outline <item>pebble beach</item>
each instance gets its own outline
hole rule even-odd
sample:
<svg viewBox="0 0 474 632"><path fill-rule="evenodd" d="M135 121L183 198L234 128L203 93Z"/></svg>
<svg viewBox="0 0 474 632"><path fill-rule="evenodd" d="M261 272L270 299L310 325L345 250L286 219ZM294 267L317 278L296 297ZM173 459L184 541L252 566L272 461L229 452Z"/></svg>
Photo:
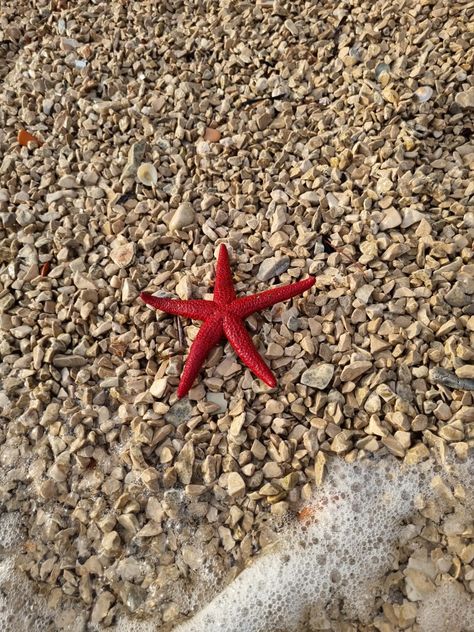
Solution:
<svg viewBox="0 0 474 632"><path fill-rule="evenodd" d="M474 630L474 141L474 3L444 0L250 1L2 0L0 8L0 632L468 632ZM314 288L247 318L247 330L278 381L272 389L256 378L225 341L213 348L188 395L178 400L177 389L185 360L201 323L154 310L139 298L143 290L160 298L212 299L219 245L227 246L236 294L241 297L315 276Z"/></svg>

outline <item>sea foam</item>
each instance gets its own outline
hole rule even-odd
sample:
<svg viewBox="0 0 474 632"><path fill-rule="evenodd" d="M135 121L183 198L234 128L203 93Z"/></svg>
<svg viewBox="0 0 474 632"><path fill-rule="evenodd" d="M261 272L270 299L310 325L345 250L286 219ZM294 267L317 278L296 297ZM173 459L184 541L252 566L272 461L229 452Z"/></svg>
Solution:
<svg viewBox="0 0 474 632"><path fill-rule="evenodd" d="M348 464L340 460L332 461L325 484L316 494L304 513L310 517L303 522L293 521L282 531L279 543L273 551L263 555L244 571L213 600L188 622L176 628L176 632L201 632L206 629L215 632L289 632L331 629L328 614L336 612L343 620L357 620L368 623L372 620L375 597L379 594L381 581L387 572L397 567L398 560L397 545L405 525L427 501L442 504L447 501L437 493L432 482L441 482L444 490L458 483L472 496L465 501L472 504L473 476L473 460L462 464L451 464L442 477L435 462L427 462L406 469L392 458L372 462L368 461ZM436 589L420 608L419 623L423 632L448 629L434 625L449 612L450 632L473 629L473 600L456 581Z"/></svg>
<svg viewBox="0 0 474 632"><path fill-rule="evenodd" d="M467 462L442 466L430 460L408 469L391 458L368 460L350 464L338 459L330 461L325 482L305 508L303 520L289 519L280 530L277 543L257 557L255 561L208 603L192 594L176 596L182 612L189 615L189 603L197 614L176 628L174 632L309 632L332 629L331 624L339 620L371 622L375 616L374 605L388 600L382 580L386 574L398 568L400 543L405 543L414 537L412 522L429 502L442 513L457 516L471 524L474 505L474 460L471 455ZM21 516L15 513L0 515L0 632L30 632L50 630L76 630L61 624L64 613L48 608L43 598L33 592L31 585L15 568L15 558L22 541ZM441 582L428 596L418 599L417 623L421 632L468 632L474 629L474 601L459 581L452 579ZM150 632L161 627L150 612L150 619L142 621L122 615L110 629L120 632ZM464 489L466 496L461 502L448 490ZM84 619L77 617L77 631L84 629ZM201 579L197 583L201 595L205 594ZM211 585L217 578L206 578ZM450 499L458 506L450 505Z"/></svg>

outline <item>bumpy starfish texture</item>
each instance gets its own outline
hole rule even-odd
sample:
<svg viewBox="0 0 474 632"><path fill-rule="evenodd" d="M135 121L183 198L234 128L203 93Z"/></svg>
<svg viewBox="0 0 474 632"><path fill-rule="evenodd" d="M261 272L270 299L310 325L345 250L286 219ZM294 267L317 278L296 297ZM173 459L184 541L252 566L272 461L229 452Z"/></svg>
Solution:
<svg viewBox="0 0 474 632"><path fill-rule="evenodd" d="M227 249L225 245L221 245L218 258L213 300L186 300L159 298L143 291L140 296L145 303L166 313L204 321L191 347L179 384L177 394L179 398L184 397L190 389L210 350L225 336L243 363L258 377L270 387L277 385L275 378L254 345L243 321L253 313L267 308L279 302L287 300L309 289L316 282L313 277L287 285L278 287L253 295L237 298L234 290Z"/></svg>

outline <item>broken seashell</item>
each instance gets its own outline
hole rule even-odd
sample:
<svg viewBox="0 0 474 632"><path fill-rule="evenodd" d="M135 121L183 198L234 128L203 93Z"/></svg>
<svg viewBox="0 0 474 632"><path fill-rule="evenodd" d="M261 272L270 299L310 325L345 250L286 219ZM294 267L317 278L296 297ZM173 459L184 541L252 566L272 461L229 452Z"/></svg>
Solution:
<svg viewBox="0 0 474 632"><path fill-rule="evenodd" d="M431 87L427 86L421 86L415 91L415 95L420 103L423 103L429 100L433 95L433 90Z"/></svg>
<svg viewBox="0 0 474 632"><path fill-rule="evenodd" d="M149 163L142 163L139 167L137 171L137 177L140 182L146 186L155 186L158 178L158 174L156 169L153 164Z"/></svg>
<svg viewBox="0 0 474 632"><path fill-rule="evenodd" d="M110 259L120 268L124 268L131 264L134 258L135 252L135 247L133 243L126 240L123 236L119 236L111 245Z"/></svg>
<svg viewBox="0 0 474 632"><path fill-rule="evenodd" d="M35 143L39 146L43 143L35 136L24 129L20 129L18 133L17 140L20 146L26 146L31 142Z"/></svg>
<svg viewBox="0 0 474 632"><path fill-rule="evenodd" d="M207 127L205 130L203 138L204 138L204 140L209 142L214 143L219 141L221 137L221 132L215 128Z"/></svg>

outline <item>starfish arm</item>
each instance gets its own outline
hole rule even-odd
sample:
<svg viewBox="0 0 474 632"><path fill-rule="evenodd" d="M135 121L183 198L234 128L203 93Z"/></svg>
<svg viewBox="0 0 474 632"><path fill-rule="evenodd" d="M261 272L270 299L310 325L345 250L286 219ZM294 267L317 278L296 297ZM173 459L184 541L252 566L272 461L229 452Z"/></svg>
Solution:
<svg viewBox="0 0 474 632"><path fill-rule="evenodd" d="M228 304L235 300L235 294L229 260L228 252L225 245L223 243L220 247L216 269L216 277L213 298L216 303L220 305L224 304Z"/></svg>
<svg viewBox="0 0 474 632"><path fill-rule="evenodd" d="M222 318L219 315L208 319L202 324L196 337L191 346L189 354L186 361L177 391L178 398L182 398L188 393L206 358L209 352L220 340L223 334Z"/></svg>
<svg viewBox="0 0 474 632"><path fill-rule="evenodd" d="M287 300L307 290L313 286L316 280L311 277L292 284L278 287L253 295L239 298L234 301L231 306L232 312L237 318L245 318L255 312L269 307L279 302Z"/></svg>
<svg viewBox="0 0 474 632"><path fill-rule="evenodd" d="M224 332L231 345L243 363L258 377L269 386L273 388L276 384L276 380L272 373L258 352L253 343L250 336L243 323L232 315L229 315L224 318L223 325Z"/></svg>
<svg viewBox="0 0 474 632"><path fill-rule="evenodd" d="M139 297L146 303L154 308L169 314L177 315L197 320L204 320L214 314L215 310L215 306L212 301L208 301L196 299L190 300L185 300L162 298L156 297L146 292L142 292Z"/></svg>

